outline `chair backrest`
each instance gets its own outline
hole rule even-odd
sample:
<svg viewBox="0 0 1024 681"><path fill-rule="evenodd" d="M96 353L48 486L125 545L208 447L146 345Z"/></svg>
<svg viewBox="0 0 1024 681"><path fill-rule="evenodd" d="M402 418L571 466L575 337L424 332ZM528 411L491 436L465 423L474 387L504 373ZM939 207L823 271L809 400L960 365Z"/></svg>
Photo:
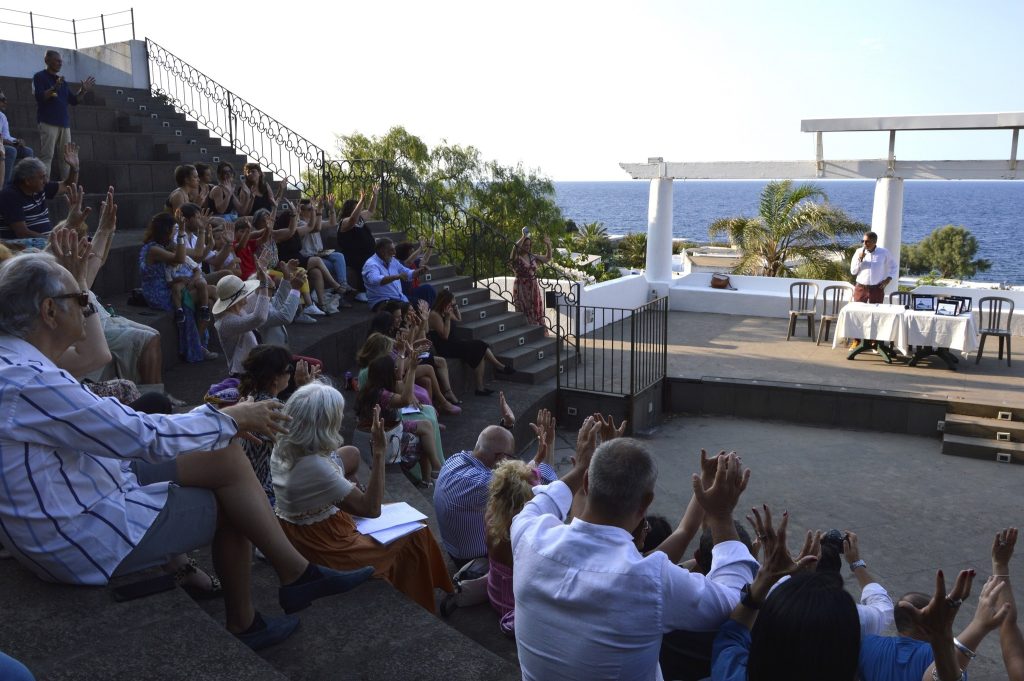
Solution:
<svg viewBox="0 0 1024 681"><path fill-rule="evenodd" d="M1001 329L1009 331L1014 309L1014 300L1005 297L989 296L980 299L977 303L982 329Z"/></svg>
<svg viewBox="0 0 1024 681"><path fill-rule="evenodd" d="M848 285L832 285L824 288L822 292L823 307L822 314L828 316L836 316L845 303L852 299L853 288Z"/></svg>
<svg viewBox="0 0 1024 681"><path fill-rule="evenodd" d="M909 291L895 291L889 294L888 299L889 303L892 304L902 305L906 307L911 305L912 295Z"/></svg>
<svg viewBox="0 0 1024 681"><path fill-rule="evenodd" d="M816 283L803 281L801 282L795 282L790 285L790 290L789 294L791 311L812 311L816 309L816 301L818 293L818 287Z"/></svg>

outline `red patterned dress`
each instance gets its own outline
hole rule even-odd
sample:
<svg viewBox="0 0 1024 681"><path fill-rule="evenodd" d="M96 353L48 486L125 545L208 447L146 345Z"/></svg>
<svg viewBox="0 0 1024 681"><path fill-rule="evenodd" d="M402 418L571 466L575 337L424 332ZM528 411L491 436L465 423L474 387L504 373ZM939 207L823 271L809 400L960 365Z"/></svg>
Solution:
<svg viewBox="0 0 1024 681"><path fill-rule="evenodd" d="M516 310L525 315L528 324L542 325L544 316L543 300L536 274L537 269L536 258L531 253L529 257L529 263L524 262L523 257L516 257L511 264L516 275L513 290L513 302Z"/></svg>

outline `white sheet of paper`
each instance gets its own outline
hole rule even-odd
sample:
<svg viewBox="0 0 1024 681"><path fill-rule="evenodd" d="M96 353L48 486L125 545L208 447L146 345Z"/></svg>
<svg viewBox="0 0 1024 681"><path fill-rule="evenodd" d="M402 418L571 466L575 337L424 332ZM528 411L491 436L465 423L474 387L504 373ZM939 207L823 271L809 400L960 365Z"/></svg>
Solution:
<svg viewBox="0 0 1024 681"><path fill-rule="evenodd" d="M401 414L407 414L420 413L421 409L417 407L411 406L406 406L401 408Z"/></svg>
<svg viewBox="0 0 1024 681"><path fill-rule="evenodd" d="M406 524L426 519L426 516L405 502L394 503L381 505L381 515L377 518L368 518L354 517L356 528L361 534L372 534L379 531Z"/></svg>
<svg viewBox="0 0 1024 681"><path fill-rule="evenodd" d="M426 526L419 522L410 522L373 533L370 536L382 545L386 545L404 536L425 528Z"/></svg>

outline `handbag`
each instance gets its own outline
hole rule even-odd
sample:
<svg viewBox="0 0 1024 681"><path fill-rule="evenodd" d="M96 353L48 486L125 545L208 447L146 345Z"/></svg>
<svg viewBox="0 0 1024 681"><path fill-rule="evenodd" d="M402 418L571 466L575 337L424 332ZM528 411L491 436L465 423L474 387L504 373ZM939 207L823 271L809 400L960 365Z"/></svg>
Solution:
<svg viewBox="0 0 1024 681"><path fill-rule="evenodd" d="M721 273L712 273L710 281L710 287L714 289L725 290L738 290L731 285L730 278L729 276Z"/></svg>
<svg viewBox="0 0 1024 681"><path fill-rule="evenodd" d="M400 420L397 425L385 432L385 463L390 464L398 463L404 469L408 470L418 463L420 459L419 444L419 437L414 433L404 431L404 425Z"/></svg>

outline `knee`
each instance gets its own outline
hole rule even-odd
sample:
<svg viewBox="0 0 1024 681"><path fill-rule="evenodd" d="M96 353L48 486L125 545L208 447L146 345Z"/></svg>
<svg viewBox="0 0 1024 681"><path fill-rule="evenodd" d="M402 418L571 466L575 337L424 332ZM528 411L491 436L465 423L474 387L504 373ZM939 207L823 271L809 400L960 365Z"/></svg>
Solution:
<svg viewBox="0 0 1024 681"><path fill-rule="evenodd" d="M355 473L358 469L361 461L361 457L358 448L348 445L340 448L338 451L339 458L343 465L344 473L346 477Z"/></svg>

